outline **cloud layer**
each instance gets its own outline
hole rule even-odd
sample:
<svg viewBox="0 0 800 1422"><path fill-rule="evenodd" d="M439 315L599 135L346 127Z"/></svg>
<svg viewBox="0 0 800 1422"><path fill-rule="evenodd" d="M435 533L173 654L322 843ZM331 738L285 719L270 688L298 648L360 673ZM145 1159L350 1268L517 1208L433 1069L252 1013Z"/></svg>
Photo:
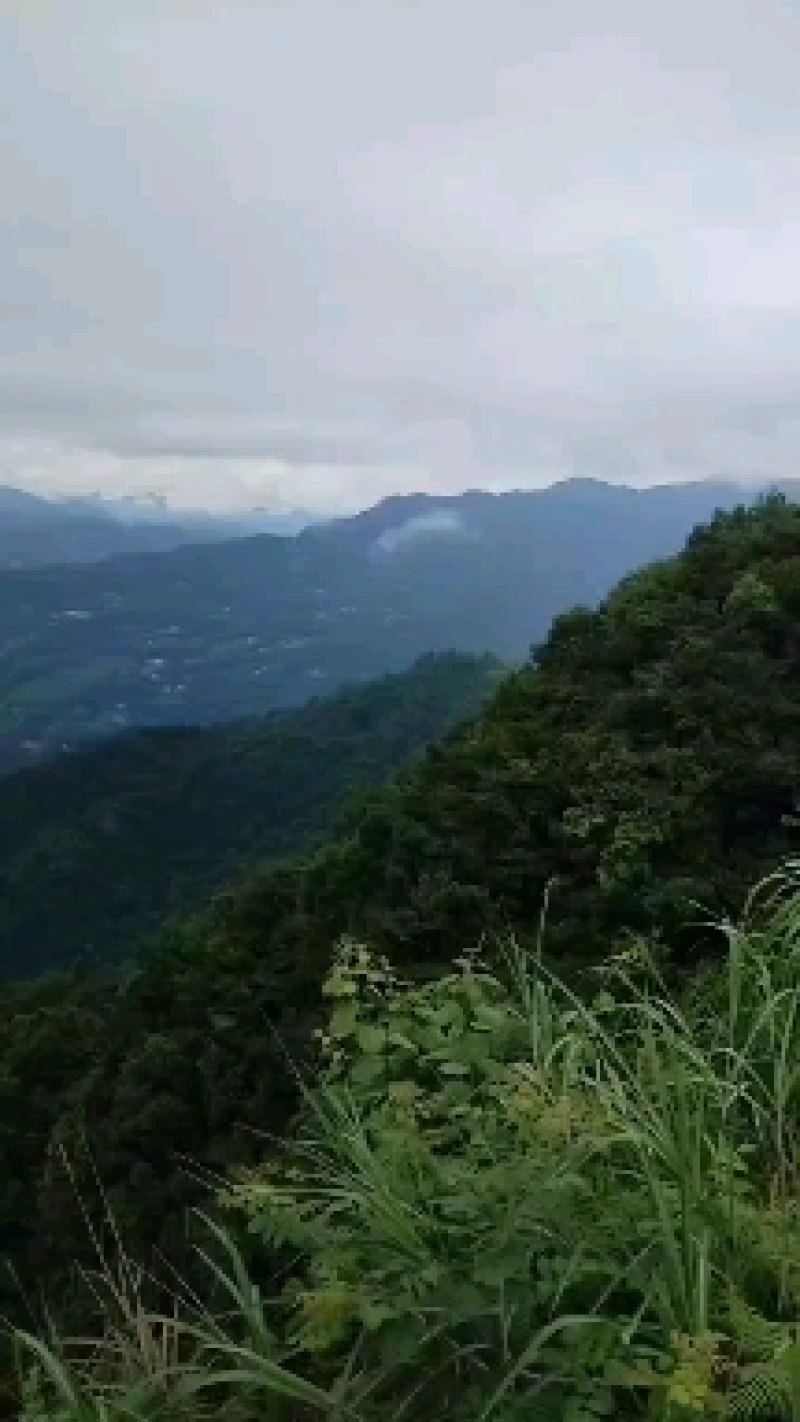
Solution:
<svg viewBox="0 0 800 1422"><path fill-rule="evenodd" d="M219 508L304 505L329 510L367 505L391 490L534 486L571 472L648 483L670 478L796 476L800 448L800 113L796 77L800 16L783 0L674 0L672 7L570 0L549 7L513 0L469 7L454 0L173 0L117 0L113 7L66 5L56 0L7 0L0 23L0 78L7 118L0 132L0 175L6 219L0 229L0 480L34 489L166 494L174 503Z"/></svg>

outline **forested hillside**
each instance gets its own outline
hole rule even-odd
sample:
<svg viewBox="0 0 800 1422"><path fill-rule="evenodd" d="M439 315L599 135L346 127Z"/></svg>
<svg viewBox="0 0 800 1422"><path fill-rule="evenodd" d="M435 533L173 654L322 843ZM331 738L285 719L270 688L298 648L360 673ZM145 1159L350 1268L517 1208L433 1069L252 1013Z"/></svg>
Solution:
<svg viewBox="0 0 800 1422"><path fill-rule="evenodd" d="M366 805L351 835L326 848L293 876L253 878L219 904L209 921L213 932L263 953L268 932L272 958L293 963L301 940L305 962L313 951L326 956L333 935L354 932L404 960L442 962L454 942L471 942L484 930L536 924L546 884L553 882L551 945L572 960L590 959L621 929L663 933L673 953L681 954L683 928L705 912L734 906L742 879L792 844L790 822L800 781L800 507L776 499L717 519L692 533L684 555L650 567L624 581L596 611L577 609L559 618L527 667L507 677L480 719L430 748L423 762ZM292 903L315 906L275 914L277 884Z"/></svg>
<svg viewBox="0 0 800 1422"><path fill-rule="evenodd" d="M244 862L274 859L305 848L328 829L349 798L387 776L460 720L473 716L503 671L493 658L476 659L455 655L424 658L410 670L270 718L218 728L155 729L127 735L0 778L0 974L31 974L75 963L80 956L118 964L132 955L141 937L169 915L197 907Z"/></svg>
<svg viewBox="0 0 800 1422"><path fill-rule="evenodd" d="M487 1189L497 1084L477 1096L484 1062L510 1069L520 1051L542 1051L530 1068L530 1148L541 1165L536 1190L505 1197L539 1201L551 1228L560 1207L546 1205L555 1139L579 1142L573 1171L598 1204L598 1229L611 1231L622 1189L645 1279L652 1235L619 1134L624 1103L636 1109L641 1183L659 1220L671 1220L680 1144L656 1138L657 1044L672 1041L677 1055L663 1066L672 1091L684 1090L684 1112L708 1100L710 1136L700 1121L690 1139L719 1142L719 1155L695 1173L691 1209L713 1200L729 1150L755 1151L753 1131L729 1115L733 1038L708 1035L734 988L713 984L691 1032L671 1010L642 1007L640 1081L618 1052L639 1040L627 1008L610 1035L581 1015L603 981L590 970L613 958L620 968L648 958L680 993L725 946L709 920L739 911L752 882L796 848L794 812L800 777L800 509L775 497L696 529L683 554L626 579L596 611L576 610L559 618L530 664L504 679L480 718L447 734L422 760L356 810L344 831L301 861L250 873L203 912L165 930L118 987L91 979L5 987L0 1116L7 1126L2 1215L8 1250L26 1278L46 1279L64 1309L71 1302L66 1261L87 1255L86 1225L74 1191L101 1212L95 1168L136 1256L153 1264L163 1251L196 1284L183 1215L231 1170L272 1158L300 1102L297 1069L317 1059L313 1029L327 1023L327 1053L342 1041L350 1096L320 1099L339 1115L306 1118L306 1130L334 1130L275 1195L272 1174L238 1198L254 1229L242 1245L256 1272L270 1259L311 1259L293 1298L312 1332L300 1332L304 1366L319 1383L357 1333L343 1296L362 1278L375 1314L362 1314L369 1352L381 1337L379 1279L387 1320L407 1306L399 1281L419 1265L422 1310L472 1308L469 1277L455 1298L450 1244L465 1212L497 1224ZM549 885L545 961L567 980L533 1032L492 989L463 1045L459 1035L480 997L462 963L483 941L489 963L509 929L523 952L535 953ZM691 1315L689 1272L700 1290L706 1266L685 1239L684 1276L670 1275L648 1338L666 1356L682 1333L702 1347L712 1314ZM382 1016L390 989L357 950L347 950L323 995L337 938L363 940L413 980L422 1000ZM621 1256L606 1232L582 1267L570 1309L580 1314L617 1277ZM324 1240L313 1233L314 1194L297 1203L305 1169L319 1169L318 1191L342 1166L348 1203L330 1201ZM517 1276L517 1223L489 1281L474 1278L481 1304L507 1279L521 1308L531 1303L531 1279ZM531 1411L480 1411L489 1401L477 1377L469 1396L430 1393L428 1415L524 1417ZM391 1217L386 1202L413 1180L434 1194L412 1197L428 1243L417 1254L405 1207ZM411 1148L381 1104L406 1102L403 1130L412 1130L415 1094L435 1091ZM440 1130L462 1154L464 1176L430 1177ZM567 1289L580 1231L541 1266ZM425 999L425 977L437 978L459 959L468 981ZM45 1145L54 1128L77 1172L72 1181ZM590 1145L608 1130L608 1170L592 1174ZM775 1157L764 1158L751 1186L767 1199ZM378 996L366 1021L350 1010L371 983ZM784 921L778 963L785 961L798 932ZM742 1262L741 1288L753 1307L753 1263ZM559 1055L569 1022L578 1033L577 1055ZM577 1196L561 1197L565 1219L581 1219ZM780 1305L769 1281L763 1314L777 1319ZM756 951L746 981L766 992ZM444 1091L441 1061L468 1098ZM583 1369L602 1391L605 1375L597 1358ZM550 1115L559 1078L567 1115ZM634 1286L625 1306L651 1317ZM609 1095L591 1096L595 1062ZM718 1078L701 1066L701 1048L712 1052ZM414 1351L433 1346L411 1327ZM533 1383L521 1363L512 1387ZM714 1098L697 1095L700 1080L713 1083ZM582 1413L554 1410L557 1422ZM612 1113L595 1119L593 1101Z"/></svg>
<svg viewBox="0 0 800 1422"><path fill-rule="evenodd" d="M106 1003L102 1042L72 1025L72 996L50 998L39 1031L70 1036L86 1071L79 1112L110 1186L136 1236L175 1240L180 1202L197 1197L197 1186L180 1162L195 1159L218 1167L253 1153L257 1130L280 1128L296 1092L287 1054L301 1049L318 1006L318 987L339 934L358 934L403 963L439 966L474 945L481 934L512 927L526 940L537 930L545 888L552 881L548 942L551 955L574 972L608 951L628 930L661 938L668 961L684 964L697 952L702 916L737 907L745 884L796 842L790 819L800 778L800 509L772 499L755 511L740 511L694 533L683 556L650 568L621 585L598 611L575 612L558 620L533 664L505 679L482 717L429 749L423 761L357 811L349 830L302 862L250 874L197 919L177 924L153 946L122 993ZM49 1073L45 1048L29 1058L27 1043L6 1083L13 1097L37 1099L25 1073ZM7 990L8 1042L16 1040L15 1020L29 1023L36 986ZM63 1072L63 1084L40 1098L48 1122L71 1100L75 1083ZM56 1235L68 1226L64 1196L56 1190Z"/></svg>

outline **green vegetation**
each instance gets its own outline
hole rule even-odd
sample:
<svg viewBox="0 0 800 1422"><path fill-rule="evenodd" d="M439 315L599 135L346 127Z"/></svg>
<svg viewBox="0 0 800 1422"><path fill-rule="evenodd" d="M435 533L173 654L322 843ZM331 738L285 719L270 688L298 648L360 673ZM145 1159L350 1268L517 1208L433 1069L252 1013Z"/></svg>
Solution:
<svg viewBox="0 0 800 1422"><path fill-rule="evenodd" d="M234 1179L225 1193L228 1230L211 1224L201 1250L217 1296L211 1305L184 1300L168 1315L150 1313L127 1269L104 1276L108 1309L104 1334L94 1345L19 1339L28 1364L22 1416L30 1422L104 1422L327 1417L357 1422L433 1416L460 1422L593 1422L598 1419L800 1418L797 1059L800 1052L800 882L797 865L757 894L740 929L726 929L726 961L698 991L671 998L646 953L622 955L603 964L588 1003L511 941L487 958L470 954L432 985L407 984L357 944L344 945L324 988L331 1004L317 1085L306 1094L301 1124L279 1156ZM290 1281L262 1292L237 1246L236 1235L254 1236L293 1261Z"/></svg>
<svg viewBox="0 0 800 1422"><path fill-rule="evenodd" d="M423 760L365 803L350 832L289 873L254 876L218 903L201 926L204 942L222 939L248 961L327 963L330 945L343 930L362 937L398 961L445 963L453 942L476 941L483 931L535 931L545 885L554 880L550 949L560 962L596 961L622 930L657 934L677 958L696 951L698 915L734 910L748 878L792 849L791 818L800 778L800 510L776 499L719 520L694 534L684 554L624 581L597 612L578 610L557 620L530 665L505 679L483 715L430 748Z"/></svg>
<svg viewBox="0 0 800 1422"><path fill-rule="evenodd" d="M598 610L563 615L529 665L504 679L482 715L445 735L419 762L352 806L337 836L299 859L248 872L200 913L171 922L115 984L86 975L3 988L0 1082L10 1101L33 1101L30 1129L19 1107L3 1140L8 1254L30 1292L42 1284L60 1323L106 1340L59 1363L41 1344L25 1416L38 1419L200 1418L448 1418L585 1422L591 1418L800 1417L796 1359L800 872L794 865L761 889L734 931L746 889L793 853L800 768L800 509L774 497L696 530L682 555L625 580ZM87 1221L111 1272L92 1294L74 1269L96 1265ZM146 1273L132 1276L115 1243L115 1229ZM163 1323L176 1290L184 1295L175 1322Z"/></svg>
<svg viewBox="0 0 800 1422"><path fill-rule="evenodd" d="M502 668L494 661L454 655L423 659L408 671L279 716L222 728L162 729L130 734L0 779L0 972L8 976L67 967L84 955L116 965L133 954L140 939L170 915L196 909L246 861L275 859L304 849L330 830L347 797L385 778L457 722L472 717L493 688Z"/></svg>

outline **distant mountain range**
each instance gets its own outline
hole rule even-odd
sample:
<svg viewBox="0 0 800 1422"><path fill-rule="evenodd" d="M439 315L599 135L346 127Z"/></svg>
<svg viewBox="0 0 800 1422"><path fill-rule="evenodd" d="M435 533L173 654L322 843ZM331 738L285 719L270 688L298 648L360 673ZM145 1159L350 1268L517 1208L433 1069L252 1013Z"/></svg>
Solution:
<svg viewBox="0 0 800 1422"><path fill-rule="evenodd" d="M577 603L594 604L628 571L679 550L694 525L755 496L732 484L695 483L639 490L588 480L572 480L533 492L390 499L354 517L309 527L293 537L259 536L111 558L99 563L0 573L0 765L12 766L120 729L157 724L207 724L258 714L406 667L422 654L452 649L517 661L545 635L554 616Z"/></svg>
<svg viewBox="0 0 800 1422"><path fill-rule="evenodd" d="M173 513L167 508L147 502L99 498L43 498L18 489L0 487L0 569L20 569L66 563L91 562L126 553L165 551L188 543L213 542L260 533L293 535L312 522L312 516L298 511L272 515L259 512L233 516Z"/></svg>

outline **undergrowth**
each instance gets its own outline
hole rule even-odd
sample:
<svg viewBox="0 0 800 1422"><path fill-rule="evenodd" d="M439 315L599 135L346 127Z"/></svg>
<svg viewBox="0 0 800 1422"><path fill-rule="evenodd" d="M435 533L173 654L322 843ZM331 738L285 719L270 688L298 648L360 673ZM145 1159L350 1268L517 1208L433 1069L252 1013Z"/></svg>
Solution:
<svg viewBox="0 0 800 1422"><path fill-rule="evenodd" d="M740 925L721 925L725 963L683 998L670 995L647 948L636 941L601 968L581 998L546 967L539 952L508 942L465 957L435 983L405 983L360 943L343 942L325 987L330 1006L317 1082L304 1092L303 1125L275 1159L231 1180L219 1203L226 1223L206 1222L210 1242L205 1256L215 1307L181 1296L169 1318L146 1309L134 1270L106 1271L108 1326L100 1339L74 1340L18 1335L26 1422L187 1422L191 1418L421 1422L588 1422L599 1418L800 1420L800 1117L800 864L793 862L753 891ZM257 1285L242 1257L247 1236L285 1264L287 1282Z"/></svg>

